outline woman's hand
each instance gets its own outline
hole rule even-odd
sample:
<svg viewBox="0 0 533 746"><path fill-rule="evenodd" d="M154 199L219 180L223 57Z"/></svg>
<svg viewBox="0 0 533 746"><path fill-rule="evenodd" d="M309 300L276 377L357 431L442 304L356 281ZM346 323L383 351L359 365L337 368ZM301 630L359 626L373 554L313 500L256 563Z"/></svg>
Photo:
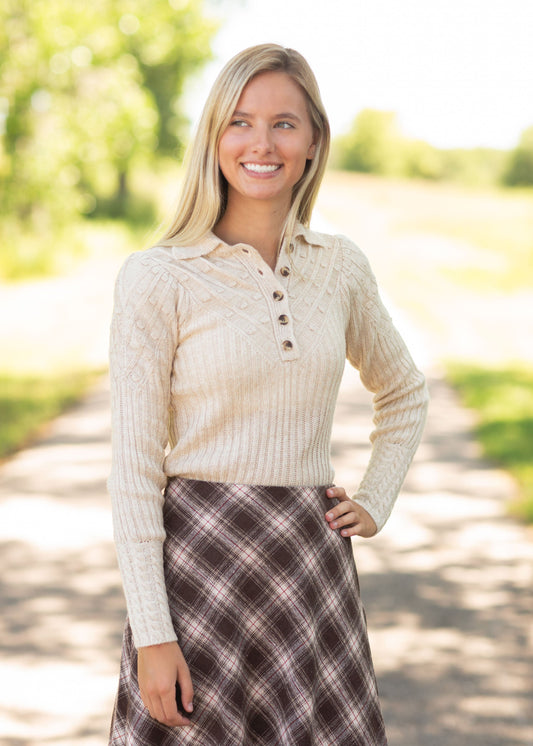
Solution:
<svg viewBox="0 0 533 746"><path fill-rule="evenodd" d="M178 712L176 700L176 682L180 684L183 709L190 714L193 710L193 687L189 669L177 642L171 642L157 645L138 648L138 678L141 697L143 702L149 711L151 717L168 726L179 726L190 725L191 721L186 717Z"/></svg>
<svg viewBox="0 0 533 746"><path fill-rule="evenodd" d="M359 536L368 538L377 533L377 527L375 522L368 512L356 502L348 498L344 489L339 487L334 487L326 489L326 497L339 499L341 501L326 513L325 518L332 530L341 529L340 532L343 537Z"/></svg>

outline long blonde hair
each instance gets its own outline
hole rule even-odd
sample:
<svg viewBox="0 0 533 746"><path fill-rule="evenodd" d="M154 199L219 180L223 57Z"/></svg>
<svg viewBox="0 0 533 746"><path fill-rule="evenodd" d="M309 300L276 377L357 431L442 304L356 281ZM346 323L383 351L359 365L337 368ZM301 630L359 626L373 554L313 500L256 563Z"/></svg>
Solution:
<svg viewBox="0 0 533 746"><path fill-rule="evenodd" d="M244 50L229 61L219 74L206 101L196 134L187 153L184 183L173 221L159 244L184 246L196 243L211 230L224 214L227 202L227 184L219 169L218 148L220 140L230 121L245 86L256 76L264 72L278 71L287 73L302 89L316 140L316 149L313 159L308 161L303 175L293 189L292 203L285 224L284 236L290 239L297 221L308 227L312 211L326 166L330 143L330 127L314 74L303 56L294 50L274 44L261 44Z"/></svg>

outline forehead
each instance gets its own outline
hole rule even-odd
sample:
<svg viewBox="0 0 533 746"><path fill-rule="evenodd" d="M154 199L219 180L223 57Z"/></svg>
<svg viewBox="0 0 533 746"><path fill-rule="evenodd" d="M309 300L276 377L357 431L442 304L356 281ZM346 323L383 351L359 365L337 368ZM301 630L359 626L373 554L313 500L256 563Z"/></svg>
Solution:
<svg viewBox="0 0 533 746"><path fill-rule="evenodd" d="M257 75L244 87L236 108L241 109L248 107L276 109L280 105L282 111L294 110L298 113L307 112L307 103L305 95L300 86L292 79L290 75L282 71L268 71Z"/></svg>

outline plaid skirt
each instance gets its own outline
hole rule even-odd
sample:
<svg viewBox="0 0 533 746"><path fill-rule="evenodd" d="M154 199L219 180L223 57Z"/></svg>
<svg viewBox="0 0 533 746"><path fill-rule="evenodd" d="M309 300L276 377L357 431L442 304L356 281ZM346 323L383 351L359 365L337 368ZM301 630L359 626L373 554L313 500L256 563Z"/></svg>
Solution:
<svg viewBox="0 0 533 746"><path fill-rule="evenodd" d="M170 607L179 643L191 671L194 690L194 709L191 727L169 728L152 719L140 698L137 680L137 658L130 628L126 622L119 688L111 728L110 745L124 746L387 746L350 540L329 528L323 515L335 502L325 496L325 487L271 487L215 483L173 477L167 487L164 506L166 537L164 551L166 580Z"/></svg>

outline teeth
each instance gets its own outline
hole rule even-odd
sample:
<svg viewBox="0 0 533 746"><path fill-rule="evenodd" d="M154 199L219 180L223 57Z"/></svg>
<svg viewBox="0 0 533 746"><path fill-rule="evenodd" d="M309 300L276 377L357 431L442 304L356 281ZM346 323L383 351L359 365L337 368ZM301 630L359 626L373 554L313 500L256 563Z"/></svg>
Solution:
<svg viewBox="0 0 533 746"><path fill-rule="evenodd" d="M243 164L246 169L257 173L268 173L276 171L281 166L274 164L261 164L247 163Z"/></svg>

